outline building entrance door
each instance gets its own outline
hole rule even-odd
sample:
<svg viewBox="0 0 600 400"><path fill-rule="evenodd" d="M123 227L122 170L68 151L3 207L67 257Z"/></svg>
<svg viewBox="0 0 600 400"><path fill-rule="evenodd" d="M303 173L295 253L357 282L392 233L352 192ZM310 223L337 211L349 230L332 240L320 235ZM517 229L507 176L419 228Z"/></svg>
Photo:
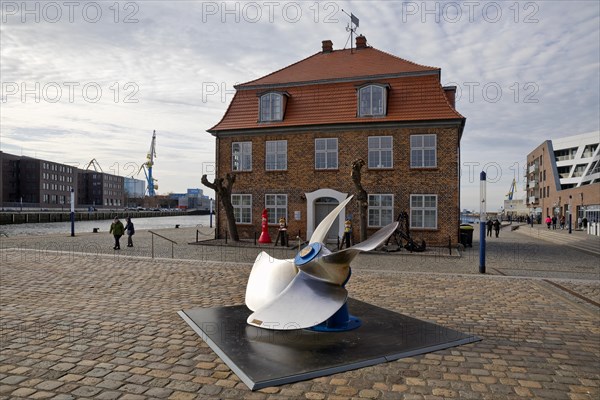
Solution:
<svg viewBox="0 0 600 400"><path fill-rule="evenodd" d="M335 198L327 197L321 197L315 200L315 224L315 228L319 225L322 220L332 211L334 210L339 203ZM328 243L337 243L339 235L339 214L335 220L328 232L325 241Z"/></svg>

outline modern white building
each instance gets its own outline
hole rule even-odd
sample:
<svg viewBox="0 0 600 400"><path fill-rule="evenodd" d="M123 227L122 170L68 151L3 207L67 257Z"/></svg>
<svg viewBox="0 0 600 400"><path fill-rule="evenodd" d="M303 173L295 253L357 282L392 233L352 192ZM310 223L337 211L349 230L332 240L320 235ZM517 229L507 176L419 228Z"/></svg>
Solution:
<svg viewBox="0 0 600 400"><path fill-rule="evenodd" d="M567 189L600 182L600 132L589 133L555 139L550 142L550 150L554 152L556 172L555 176L559 179L561 189Z"/></svg>
<svg viewBox="0 0 600 400"><path fill-rule="evenodd" d="M532 214L540 220L546 216L567 217L577 221L581 218L587 221L600 221L600 131L592 132L545 141L527 155L527 206Z"/></svg>

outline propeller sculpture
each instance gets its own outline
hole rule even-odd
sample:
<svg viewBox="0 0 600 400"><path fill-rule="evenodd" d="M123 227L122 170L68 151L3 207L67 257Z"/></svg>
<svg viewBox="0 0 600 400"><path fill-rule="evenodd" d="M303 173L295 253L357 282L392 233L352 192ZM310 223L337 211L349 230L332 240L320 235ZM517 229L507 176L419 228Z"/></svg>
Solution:
<svg viewBox="0 0 600 400"><path fill-rule="evenodd" d="M338 215L353 197L351 196L342 202L318 225L310 239L309 244L292 259L279 260L271 257L263 251L257 256L248 281L245 299L246 305L253 312L247 319L248 324L262 328L276 330L287 330L309 328L320 331L340 331L353 329L360 326L360 320L348 314L347 303L348 292L344 287L351 275L350 262L362 251L369 251L380 245L396 230L398 223L394 222L382 228L367 240L341 251L331 252L323 243L330 228Z"/></svg>

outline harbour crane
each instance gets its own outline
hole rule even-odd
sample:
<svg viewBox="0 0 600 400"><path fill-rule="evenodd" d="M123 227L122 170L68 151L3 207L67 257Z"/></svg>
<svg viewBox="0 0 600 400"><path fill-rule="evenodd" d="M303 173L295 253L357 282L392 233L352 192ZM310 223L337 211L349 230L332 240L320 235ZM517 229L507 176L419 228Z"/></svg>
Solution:
<svg viewBox="0 0 600 400"><path fill-rule="evenodd" d="M86 170L89 170L91 166L92 166L97 173L99 169L101 173L103 171L98 162L94 157L88 164L87 163Z"/></svg>
<svg viewBox="0 0 600 400"><path fill-rule="evenodd" d="M506 196L508 197L508 200L513 200L514 193L516 188L516 180L514 177L511 185L509 191Z"/></svg>
<svg viewBox="0 0 600 400"><path fill-rule="evenodd" d="M158 189L158 185L154 183L157 181L152 175L152 171L154 162L154 158L156 157L156 153L155 149L156 145L156 132L154 129L150 148L147 154L147 158L140 168L138 174L143 170L146 178L147 184L147 193L149 197L154 197L156 193L155 190Z"/></svg>

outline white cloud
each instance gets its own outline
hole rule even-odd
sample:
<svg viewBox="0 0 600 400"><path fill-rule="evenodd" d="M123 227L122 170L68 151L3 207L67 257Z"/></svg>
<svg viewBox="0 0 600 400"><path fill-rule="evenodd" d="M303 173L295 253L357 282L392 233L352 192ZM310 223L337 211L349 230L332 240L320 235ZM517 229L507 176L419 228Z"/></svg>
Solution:
<svg viewBox="0 0 600 400"><path fill-rule="evenodd" d="M4 96L17 85L18 93L8 96L0 116L1 150L84 164L95 157L105 168L130 162L141 164L145 159L153 130L157 130L158 152L154 174L159 180L160 192L182 191L189 187L199 187L201 173L214 162L214 139L205 131L219 121L232 98L234 84L250 81L318 52L323 39L331 39L336 49L343 48L349 35L345 28L350 20L342 9L360 18L359 33L366 35L370 45L415 62L442 68L442 84L454 83L459 86L458 110L468 119L462 142L463 171L476 164L500 169L502 176L487 185L492 208L500 206L515 174L521 183L522 179L514 167L523 163L527 153L546 139L599 130L599 26L600 4L594 1L482 2L359 1L343 2L260 2L140 1L78 3L71 22L66 6L62 6L62 17L52 24L51 8L44 13L44 2L27 2L28 9L39 8L39 23L31 13L21 23L23 2L3 2L0 63ZM477 208L479 192L478 173L474 182L463 172L461 208ZM93 24L95 6L101 6L102 16ZM62 97L55 104L56 88L54 82L62 89ZM22 89L30 90L23 102ZM69 82L77 83L70 94ZM94 89L102 89L99 99ZM499 5L502 15L494 14ZM437 8L440 14L427 13Z"/></svg>

